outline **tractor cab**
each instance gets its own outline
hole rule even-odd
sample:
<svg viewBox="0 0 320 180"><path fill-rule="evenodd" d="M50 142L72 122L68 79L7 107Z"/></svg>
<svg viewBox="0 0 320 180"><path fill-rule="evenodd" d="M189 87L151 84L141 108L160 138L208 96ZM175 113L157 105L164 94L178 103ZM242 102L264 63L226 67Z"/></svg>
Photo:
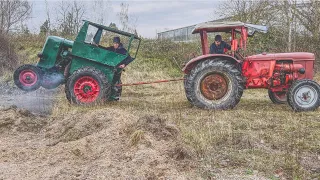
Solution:
<svg viewBox="0 0 320 180"><path fill-rule="evenodd" d="M246 51L247 42L247 38L253 36L258 30L258 32L267 33L268 28L265 26L249 24L238 21L234 21L236 22L209 22L198 24L194 29L192 33L193 34L199 33L201 38L202 52L203 56L209 54L209 50L208 33L218 33L216 32L230 33L231 35L230 40L231 50L231 54L229 54L239 60L242 60L244 57L244 55L240 53L240 50Z"/></svg>
<svg viewBox="0 0 320 180"><path fill-rule="evenodd" d="M249 24L238 21L233 22L209 22L203 23L196 25L192 32L192 34L200 33L202 51L202 55L194 58L189 61L182 69L184 73L188 74L193 67L200 61L207 59L222 58L230 61L236 64L241 63L245 59L245 55L247 44L248 37L251 37L257 32L267 33L269 27L265 26ZM210 47L208 39L210 33L227 33L231 35L230 38L231 51L225 51L225 54L210 54L209 49Z"/></svg>
<svg viewBox="0 0 320 180"><path fill-rule="evenodd" d="M77 36L74 43L72 50L72 55L76 57L81 57L74 61L71 66L70 73L82 66L82 59L89 59L107 66L115 68L120 64L124 59L129 58L135 59L139 48L141 39L137 36L131 33L126 32L118 30L113 28L98 24L89 21L85 21ZM112 41L113 37L120 37L122 46L127 52L126 54L122 54L110 51L108 47L112 46L113 42Z"/></svg>

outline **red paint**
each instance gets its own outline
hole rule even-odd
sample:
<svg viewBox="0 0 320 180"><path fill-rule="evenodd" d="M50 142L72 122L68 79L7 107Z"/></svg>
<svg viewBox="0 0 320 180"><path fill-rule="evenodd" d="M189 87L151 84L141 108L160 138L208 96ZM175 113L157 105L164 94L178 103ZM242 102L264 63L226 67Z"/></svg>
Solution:
<svg viewBox="0 0 320 180"><path fill-rule="evenodd" d="M26 70L22 71L19 75L19 80L23 86L33 86L35 83L36 85L36 83L38 79L37 75L34 71L30 70Z"/></svg>
<svg viewBox="0 0 320 180"><path fill-rule="evenodd" d="M261 54L247 57L243 62L242 71L244 77L246 77L246 88L270 88L274 92L281 91L285 91L291 86L289 86L294 80L301 79L313 79L313 69L309 69L303 64L313 64L314 60L314 55L311 53L281 53L277 54ZM303 68L306 70L305 74L302 74L297 71Z"/></svg>
<svg viewBox="0 0 320 180"><path fill-rule="evenodd" d="M237 51L239 47L245 51L246 49L248 37L248 29L244 26L239 26L229 27L231 26L221 27L203 26L195 30L194 33L200 33L203 55L192 59L187 63L183 69L184 74L190 73L193 68L200 62L209 59L213 60L217 58L227 60L229 60L235 64L241 64L242 74L245 80L245 88L267 88L274 92L286 92L291 85L293 81L300 79L313 79L313 75L315 56L313 53L300 52L290 53L283 53L271 54L265 53L246 57L242 57ZM209 50L208 45L207 32L230 32L232 40L231 41L232 56L224 54L208 54ZM209 90L211 89L206 86L203 86L204 94L208 94ZM279 94L279 98L282 98L283 94ZM237 40L237 35L241 36ZM209 78L211 83L211 79L216 79L214 78ZM302 73L304 69L306 73ZM204 84L208 84L209 80L208 81ZM210 99L208 95L207 99Z"/></svg>
<svg viewBox="0 0 320 180"><path fill-rule="evenodd" d="M204 30L200 32L201 41L202 47L202 51L203 55L209 54L209 49L207 37L207 32Z"/></svg>
<svg viewBox="0 0 320 180"><path fill-rule="evenodd" d="M80 78L75 82L74 87L74 93L79 101L83 103L89 103L94 102L97 98L100 92L100 87L98 81L93 78L89 76L85 76Z"/></svg>

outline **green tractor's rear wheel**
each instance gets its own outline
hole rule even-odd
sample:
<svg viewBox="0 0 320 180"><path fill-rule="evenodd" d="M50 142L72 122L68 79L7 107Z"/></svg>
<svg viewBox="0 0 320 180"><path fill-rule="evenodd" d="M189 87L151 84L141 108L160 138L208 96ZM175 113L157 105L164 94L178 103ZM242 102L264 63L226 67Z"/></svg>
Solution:
<svg viewBox="0 0 320 180"><path fill-rule="evenodd" d="M288 101L287 100L286 92L272 92L269 88L268 93L269 97L272 102L276 104L284 104Z"/></svg>
<svg viewBox="0 0 320 180"><path fill-rule="evenodd" d="M37 67L33 65L30 65L26 64L28 65L23 65L16 69L14 73L14 82L17 87L25 91L32 91L36 90L41 86L42 76L42 70Z"/></svg>
<svg viewBox="0 0 320 180"><path fill-rule="evenodd" d="M194 105L201 108L214 109L230 109L236 106L239 102L243 93L244 87L242 83L242 77L241 73L237 67L229 61L218 59L213 60L206 60L197 64L187 76L185 82L184 81L186 95L188 100Z"/></svg>
<svg viewBox="0 0 320 180"><path fill-rule="evenodd" d="M65 87L66 96L68 100L72 103L84 105L92 105L106 101L110 95L111 89L110 85L105 75L101 71L91 67L86 67L79 69L76 71L69 77Z"/></svg>
<svg viewBox="0 0 320 180"><path fill-rule="evenodd" d="M287 96L287 100L289 105L291 106L294 111L312 111L317 109L320 105L320 88L319 84L314 81L304 79L306 80L299 80L295 81L289 89Z"/></svg>

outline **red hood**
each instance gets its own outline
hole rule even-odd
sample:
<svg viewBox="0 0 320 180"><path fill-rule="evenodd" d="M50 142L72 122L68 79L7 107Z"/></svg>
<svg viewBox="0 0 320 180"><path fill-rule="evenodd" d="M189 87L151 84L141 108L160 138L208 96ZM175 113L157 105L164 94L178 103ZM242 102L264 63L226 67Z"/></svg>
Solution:
<svg viewBox="0 0 320 180"><path fill-rule="evenodd" d="M252 60L268 60L272 59L277 60L315 60L315 56L313 53L299 52L295 52L293 53L280 53L270 54L266 53L255 55L249 56L245 59Z"/></svg>

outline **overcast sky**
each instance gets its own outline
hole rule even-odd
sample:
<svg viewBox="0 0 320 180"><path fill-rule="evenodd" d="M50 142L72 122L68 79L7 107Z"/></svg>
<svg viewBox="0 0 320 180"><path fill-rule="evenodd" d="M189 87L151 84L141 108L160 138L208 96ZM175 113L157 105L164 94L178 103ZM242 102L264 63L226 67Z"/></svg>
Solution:
<svg viewBox="0 0 320 180"><path fill-rule="evenodd" d="M160 32L165 30L178 28L203 22L219 18L219 15L214 13L220 1L215 0L208 1L172 0L171 1L165 0L159 0L153 1L141 0L131 1L133 0L119 1L105 1L103 4L103 8L98 7L93 10L93 1L80 1L87 7L85 19L95 21L95 17L101 16L102 13L106 20L106 25L110 25L110 22L114 22L119 26L119 19L117 15L121 11L120 4L122 2L129 4L129 15L135 19L137 30L141 36L151 38L156 37L156 32ZM28 26L32 32L39 32L39 27L46 19L46 4L44 0L30 0L33 7L32 17L29 21ZM57 15L58 6L62 2L57 0L56 1L48 0L48 7L52 22L56 19Z"/></svg>

